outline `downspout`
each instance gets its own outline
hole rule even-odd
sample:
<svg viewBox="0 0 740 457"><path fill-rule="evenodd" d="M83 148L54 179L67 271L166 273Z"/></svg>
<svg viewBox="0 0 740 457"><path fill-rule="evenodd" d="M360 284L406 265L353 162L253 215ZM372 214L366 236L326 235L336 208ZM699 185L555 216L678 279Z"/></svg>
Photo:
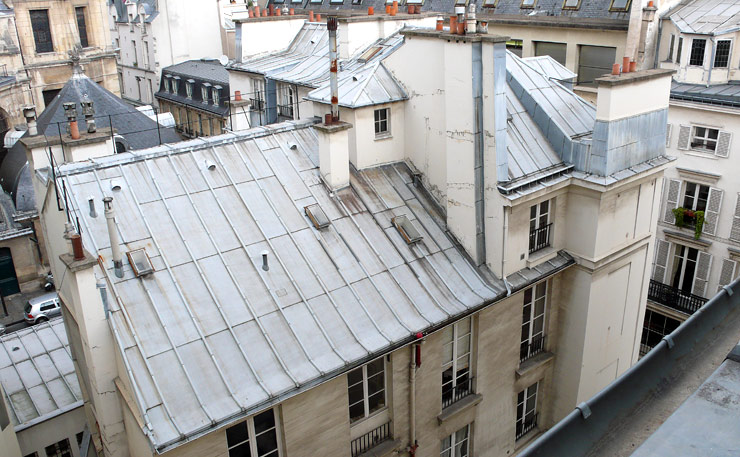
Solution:
<svg viewBox="0 0 740 457"><path fill-rule="evenodd" d="M708 78L707 80L706 87L710 87L709 86L711 82L711 78L714 61L715 55L715 37L711 35L710 39L711 45L711 52L709 66Z"/></svg>
<svg viewBox="0 0 740 457"><path fill-rule="evenodd" d="M423 334L419 331L415 336L417 341L409 346L411 350L409 369L409 445L407 449L410 457L414 457L418 447L418 443L416 437L416 398L415 385L416 371L421 367L421 343L423 343Z"/></svg>
<svg viewBox="0 0 740 457"><path fill-rule="evenodd" d="M242 24L239 20L235 24L235 59L236 63L242 63L243 59L242 52L243 54L242 41Z"/></svg>
<svg viewBox="0 0 740 457"><path fill-rule="evenodd" d="M507 297L511 295L512 291L509 283L508 282L505 268L506 246L507 237L508 231L509 220L508 213L511 209L511 207L503 206L503 230L502 243L501 266L501 273L507 292Z"/></svg>
<svg viewBox="0 0 740 457"><path fill-rule="evenodd" d="M485 221L485 198L484 149L483 103L482 98L483 91L482 42L472 43L472 90L474 113L474 181L475 203L476 241L476 263L478 267L486 264Z"/></svg>

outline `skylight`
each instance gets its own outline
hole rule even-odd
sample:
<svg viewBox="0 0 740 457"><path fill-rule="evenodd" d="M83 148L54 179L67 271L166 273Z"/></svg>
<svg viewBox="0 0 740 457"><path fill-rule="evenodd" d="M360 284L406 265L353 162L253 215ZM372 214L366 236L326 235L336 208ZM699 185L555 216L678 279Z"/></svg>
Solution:
<svg viewBox="0 0 740 457"><path fill-rule="evenodd" d="M141 248L133 251L128 251L126 254L134 272L137 277L145 276L154 272L154 269L148 256L145 249Z"/></svg>
<svg viewBox="0 0 740 457"><path fill-rule="evenodd" d="M423 238L421 234L412 223L405 215L401 215L393 218L392 222L406 242L408 244L413 244L419 241Z"/></svg>
<svg viewBox="0 0 740 457"><path fill-rule="evenodd" d="M609 10L612 11L625 11L629 10L630 0L612 0L611 6L610 6Z"/></svg>
<svg viewBox="0 0 740 457"><path fill-rule="evenodd" d="M315 204L304 207L305 214L311 221L316 229L319 230L327 227L330 225L330 221L318 204Z"/></svg>
<svg viewBox="0 0 740 457"><path fill-rule="evenodd" d="M369 48L358 58L359 61L364 62L365 62L369 60L377 54L382 49L381 46L373 46Z"/></svg>

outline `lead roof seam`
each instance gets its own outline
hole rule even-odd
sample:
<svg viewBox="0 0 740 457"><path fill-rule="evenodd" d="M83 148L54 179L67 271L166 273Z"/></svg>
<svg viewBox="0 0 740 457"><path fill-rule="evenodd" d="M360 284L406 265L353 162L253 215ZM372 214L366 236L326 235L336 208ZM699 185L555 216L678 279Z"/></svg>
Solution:
<svg viewBox="0 0 740 457"><path fill-rule="evenodd" d="M138 351L151 378L156 391L161 403L175 430L180 436L184 436L165 400L156 377L151 367L147 358L143 352L143 347L134 328L130 317L121 299L114 281L113 282L109 276L108 270L102 266L102 262L98 261L101 270L112 290L115 299L134 340ZM97 244L84 215L80 219L85 228L86 233L90 233L90 239L93 245L94 250L98 253L101 251ZM69 192L71 196L70 201L74 211L78 214L83 214L77 206L74 186L69 186ZM146 419L148 416L147 410L144 406L142 398L141 410ZM124 360L128 359L124 349L121 345L121 355ZM135 378L131 378L130 382L137 388L137 383Z"/></svg>
<svg viewBox="0 0 740 457"><path fill-rule="evenodd" d="M463 302L446 282L434 266L430 264L432 268L439 278L455 299L462 305L463 309L467 309L467 305ZM388 204L369 179L365 179L364 175L360 176L373 190L378 196L381 201L386 206L386 210L391 210ZM391 242L391 243L398 254L405 263L417 277L421 278L416 272L411 263L406 261L396 244ZM413 245L408 250L414 255L416 262L417 260L420 264L424 257L419 258L413 250ZM398 193L392 183L389 184L398 197L404 202L404 206L408 208L403 199ZM384 173L380 170L382 178L387 179ZM373 214L373 218L378 225L378 223ZM431 256L431 251L427 249L427 250Z"/></svg>
<svg viewBox="0 0 740 457"><path fill-rule="evenodd" d="M407 206L425 231L430 234L430 237L437 247L445 256L448 260L453 268L469 288L479 297L484 300L486 299L477 292L473 286L461 272L455 264L453 260L448 254L446 249L443 249L437 241L431 234L431 232L419 217L411 206L407 205ZM413 194L415 199L418 200L418 196L412 186L409 186L409 183L404 180L401 174L395 166L392 167L394 171L405 184L407 188ZM481 283L495 295L495 292L489 288L485 282L479 277L481 279ZM477 272L473 269L473 270L477 277Z"/></svg>
<svg viewBox="0 0 740 457"><path fill-rule="evenodd" d="M156 309L156 302L153 297L149 288L144 280L140 278L139 283L143 288L145 292L156 317L164 332L180 365L201 408L210 421L214 422L213 416L205 406L197 389L174 342L166 325L159 314ZM116 221L115 226L121 237L121 240L125 246L127 244L119 225ZM128 188L132 189L125 176L123 169L121 168L121 173ZM148 224L142 212L140 212L143 223ZM95 169L93 171L100 186L100 182ZM132 197L135 193L131 191ZM139 208L138 201L136 207ZM160 255L163 255L160 250ZM101 190L102 193L102 185Z"/></svg>
<svg viewBox="0 0 740 457"><path fill-rule="evenodd" d="M304 253L303 250L298 248L299 244L295 240L292 233L279 215L278 219L304 261L308 266L314 276L317 280L324 291L325 294L349 329L350 327L348 323L341 312L333 297L313 265ZM323 326L315 315L312 309L308 304L307 300L302 296L303 300L317 324L326 338L330 341L330 340L323 327ZM300 214L300 210L296 205L294 200L289 195L282 182L278 178L278 181L291 202ZM275 137L274 131L272 132L272 136L280 146L281 150L286 157L286 159L292 166L292 163L285 153L282 144ZM355 335L353 335L360 346L362 346L368 354L371 352ZM273 175L278 177L269 161L265 160ZM271 207L276 214L278 213L272 204L272 202L268 200ZM284 269L285 269L279 256L277 257ZM253 172L245 163L250 174ZM340 356L345 362L349 361L340 355ZM229 173L229 178L233 183L233 180ZM254 142L258 149L262 149ZM332 344L332 348L336 351L336 350ZM298 285L294 286L298 289Z"/></svg>
<svg viewBox="0 0 740 457"><path fill-rule="evenodd" d="M239 156L242 161L249 172L253 177L257 183L263 195L268 201L270 205L274 212L276 211L272 204L267 197L263 189L257 179L253 169L250 166L246 159L238 148L236 148ZM374 319L369 313L369 311L365 308L364 304L360 303L361 306L366 313L378 332L385 338L388 343L392 341L383 331ZM260 151L264 157L264 153L255 140L254 144ZM277 177L274 173L274 171L267 160L265 158L265 161L270 168L271 172L273 172L273 175ZM355 295L356 295L352 286L345 280ZM282 221L278 214L278 219ZM278 182L280 181L278 178ZM289 199L290 197L288 193Z"/></svg>
<svg viewBox="0 0 740 457"><path fill-rule="evenodd" d="M17 366L6 346L5 339L0 338L0 344L4 349L9 359L19 378L24 389L27 393L32 405L37 413L37 417L42 415L33 398L30 394L30 391L19 371ZM20 416L19 418L18 418L20 423ZM8 395L10 393L6 392Z"/></svg>
<svg viewBox="0 0 740 457"><path fill-rule="evenodd" d="M253 267L262 281L264 286L272 298L280 315L287 325L310 364L323 376L324 372L316 364L308 352L300 337L290 321L285 314L275 293L269 285L260 269L255 266L253 262L249 262ZM229 178L242 204L247 211L266 242L281 264L280 258L271 241L263 229L233 180ZM300 385L290 372L280 356L279 353L269 337L265 334L267 341L284 370L293 381L296 387ZM247 257L251 259L246 245L238 234L236 235ZM228 170L220 159L217 154L216 157L223 170ZM262 185L257 182L256 175L249 171L255 182L259 187ZM233 143L231 144L237 152L237 154L241 156L236 145ZM256 322L259 322L257 315L253 313ZM231 229L236 233L233 224ZM261 330L264 331L260 323Z"/></svg>
<svg viewBox="0 0 740 457"><path fill-rule="evenodd" d="M201 328L201 325L195 317L194 313L186 299L177 279L174 274L164 252L159 245L150 226L146 223L147 229L152 240L157 248L172 281L197 331L207 350L212 361L234 401L238 406L243 407L230 383L223 372ZM216 306L220 312L221 306L206 277L192 252L187 241L177 223L148 166L146 166L147 170L153 181L169 215L191 258ZM170 154L167 154L167 159L175 173L192 206L195 208L194 204L178 170L175 166ZM144 221L143 211L141 211L142 217ZM200 216L196 209L196 215ZM206 228L206 233L210 235Z"/></svg>
<svg viewBox="0 0 740 457"><path fill-rule="evenodd" d="M41 344L42 347L46 352L51 360L52 364L56 370L62 380L72 394L73 398L77 401L80 400L67 381L64 375L61 371L52 357L50 352L47 348L42 339L39 335L34 325L32 325L31 328L33 332ZM49 329L51 329L51 324L49 324ZM62 349L65 347L62 345ZM58 408L60 406L57 404Z"/></svg>

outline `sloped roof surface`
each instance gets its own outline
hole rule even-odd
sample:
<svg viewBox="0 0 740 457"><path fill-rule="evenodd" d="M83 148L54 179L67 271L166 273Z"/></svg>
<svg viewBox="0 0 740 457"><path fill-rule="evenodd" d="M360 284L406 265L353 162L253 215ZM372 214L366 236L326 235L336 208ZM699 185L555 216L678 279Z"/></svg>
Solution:
<svg viewBox="0 0 740 457"><path fill-rule="evenodd" d="M695 0L690 2L675 12L671 14L670 19L679 29L682 33L692 33L699 34L718 35L734 31L740 29L740 3L733 0Z"/></svg>
<svg viewBox="0 0 740 457"><path fill-rule="evenodd" d="M541 56L534 56L521 59L524 63L546 76L562 81L574 80L576 78L577 74L573 72L550 56L548 55Z"/></svg>
<svg viewBox="0 0 740 457"><path fill-rule="evenodd" d="M719 105L736 107L740 107L740 81L734 81L724 84L713 84L708 86L704 84L692 84L673 81L671 87L671 98L674 99L692 101Z"/></svg>
<svg viewBox="0 0 740 457"><path fill-rule="evenodd" d="M138 8L143 5L146 16L144 19L145 22L150 22L157 17L159 12L156 9L156 0L136 0L137 8L137 13L134 18L134 22L139 22ZM125 4L127 0L113 0L110 2L114 5L116 12L117 22L122 23L126 23L128 19L127 9Z"/></svg>
<svg viewBox="0 0 740 457"><path fill-rule="evenodd" d="M352 173L352 187L331 195L321 182L318 167L318 139L309 122L278 124L240 133L185 142L175 149L169 146L97 159L90 163L61 165L60 176L64 179L88 249L111 258L105 218L89 218L87 199L113 195L123 252L144 247L156 271L145 279L136 278L126 261L123 280L106 271L111 291L119 300L111 304L111 320L120 335L118 346L132 367L157 449L177 445L186 437L266 407L269 401L312 387L319 380L339 374L412 337L416 332L438 325L505 294L503 283L487 284L450 239L426 194L413 186L410 170L402 163ZM408 246L390 220L404 214L424 237L418 244ZM303 212L307 205L319 205L331 224L318 231ZM110 191L112 178L122 185L121 191ZM269 270L263 270L262 252L267 252Z"/></svg>
<svg viewBox="0 0 740 457"><path fill-rule="evenodd" d="M225 85L229 84L229 79L228 72L222 64L216 59L194 59L169 66L162 69L162 72L170 73Z"/></svg>
<svg viewBox="0 0 740 457"><path fill-rule="evenodd" d="M382 63L378 62L355 72L343 72L338 74L338 83L339 105L347 107L355 108L399 101L407 99L407 94L401 85ZM308 99L329 104L331 103L331 89L329 83L324 85L308 94Z"/></svg>
<svg viewBox="0 0 740 457"><path fill-rule="evenodd" d="M74 367L63 321L60 317L47 322L40 324L0 337L0 379L6 394L12 420L16 427L36 423L82 405L82 396L77 376Z"/></svg>

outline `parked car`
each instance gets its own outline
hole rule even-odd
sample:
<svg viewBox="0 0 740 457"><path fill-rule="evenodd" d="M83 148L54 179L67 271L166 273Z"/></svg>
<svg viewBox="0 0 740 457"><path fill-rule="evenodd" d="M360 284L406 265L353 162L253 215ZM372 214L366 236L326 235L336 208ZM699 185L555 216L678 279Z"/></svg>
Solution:
<svg viewBox="0 0 740 457"><path fill-rule="evenodd" d="M41 322L47 321L51 318L61 314L61 308L59 299L56 292L52 292L30 299L27 303L24 309L25 313L24 317L26 322L32 325Z"/></svg>

